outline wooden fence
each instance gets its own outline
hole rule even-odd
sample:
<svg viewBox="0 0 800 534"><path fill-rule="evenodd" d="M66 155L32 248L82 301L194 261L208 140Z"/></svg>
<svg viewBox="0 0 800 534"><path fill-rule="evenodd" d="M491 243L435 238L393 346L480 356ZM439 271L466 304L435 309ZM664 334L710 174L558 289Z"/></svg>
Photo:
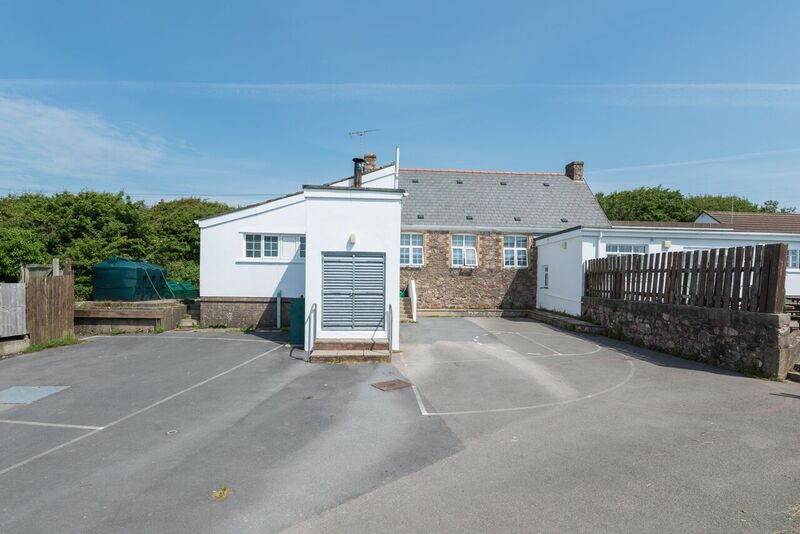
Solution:
<svg viewBox="0 0 800 534"><path fill-rule="evenodd" d="M31 343L38 343L73 335L74 313L74 275L69 272L64 275L30 279L25 285L26 290L27 326Z"/></svg>
<svg viewBox="0 0 800 534"><path fill-rule="evenodd" d="M18 283L0 283L0 338L17 337L27 335L26 320L25 291L25 284Z"/></svg>
<svg viewBox="0 0 800 534"><path fill-rule="evenodd" d="M673 252L631 256L616 256L586 261L585 280L585 294L589 297L657 302L768 313L781 313L783 309L788 244L777 244L696 251Z"/></svg>

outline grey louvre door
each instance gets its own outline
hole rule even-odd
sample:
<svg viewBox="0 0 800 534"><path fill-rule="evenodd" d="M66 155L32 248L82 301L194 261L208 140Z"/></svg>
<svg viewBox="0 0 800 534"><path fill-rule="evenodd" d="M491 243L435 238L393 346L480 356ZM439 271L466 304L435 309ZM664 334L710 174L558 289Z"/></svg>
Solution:
<svg viewBox="0 0 800 534"><path fill-rule="evenodd" d="M385 258L384 254L364 253L323 253L322 258L322 327L327 329L360 330L382 329L384 325L385 279Z"/></svg>

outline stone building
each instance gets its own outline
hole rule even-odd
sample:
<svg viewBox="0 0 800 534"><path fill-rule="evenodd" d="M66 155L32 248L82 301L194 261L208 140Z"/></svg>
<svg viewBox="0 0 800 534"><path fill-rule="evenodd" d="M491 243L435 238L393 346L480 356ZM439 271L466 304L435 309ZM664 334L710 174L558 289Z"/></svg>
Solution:
<svg viewBox="0 0 800 534"><path fill-rule="evenodd" d="M583 178L583 162L570 162L563 172L518 172L447 170L399 168L399 150L393 163L378 167L374 153L356 159L352 177L317 186L304 186L302 191L198 221L201 231L200 278L201 322L232 327L266 327L276 325L280 300L282 327L289 322L286 300L305 297L305 318L313 338L383 339L390 335L401 311L398 296L412 278L415 282L418 309L461 309L534 308L536 304L537 270L534 245L537 236L577 225L608 226L608 221Z"/></svg>
<svg viewBox="0 0 800 534"><path fill-rule="evenodd" d="M536 236L578 225L609 226L607 219L583 178L583 162L576 161L567 165L564 172L515 172L448 170L410 168L399 169L399 186L407 195L402 208L400 288L407 287L409 279L415 279L418 309L458 309L535 308L538 276L535 254Z"/></svg>

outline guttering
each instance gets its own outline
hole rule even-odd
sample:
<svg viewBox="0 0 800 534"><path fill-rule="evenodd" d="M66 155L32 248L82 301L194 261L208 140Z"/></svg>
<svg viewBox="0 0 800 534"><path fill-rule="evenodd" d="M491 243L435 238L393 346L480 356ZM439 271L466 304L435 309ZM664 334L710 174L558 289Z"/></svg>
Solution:
<svg viewBox="0 0 800 534"><path fill-rule="evenodd" d="M555 231L551 228L517 227L489 226L465 226L443 225L407 225L401 224L402 231L431 231L484 232L507 232L528 233L533 234L540 238L541 234Z"/></svg>

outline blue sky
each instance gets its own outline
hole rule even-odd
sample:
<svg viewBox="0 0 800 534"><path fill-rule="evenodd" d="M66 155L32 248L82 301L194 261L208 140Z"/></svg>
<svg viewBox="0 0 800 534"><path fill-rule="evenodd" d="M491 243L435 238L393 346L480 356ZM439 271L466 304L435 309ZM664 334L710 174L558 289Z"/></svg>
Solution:
<svg viewBox="0 0 800 534"><path fill-rule="evenodd" d="M380 164L389 162L400 145L402 166L556 172L573 159L585 159L587 180L595 192L658 184L692 193L736 193L760 202L771 198L800 207L800 36L800 4L792 1L660 2L335 2L73 1L0 0L0 192L96 189L128 192L149 202L189 194L217 198L233 204L250 202L350 174L352 156L376 150ZM380 130L354 139L347 132L368 129Z"/></svg>

